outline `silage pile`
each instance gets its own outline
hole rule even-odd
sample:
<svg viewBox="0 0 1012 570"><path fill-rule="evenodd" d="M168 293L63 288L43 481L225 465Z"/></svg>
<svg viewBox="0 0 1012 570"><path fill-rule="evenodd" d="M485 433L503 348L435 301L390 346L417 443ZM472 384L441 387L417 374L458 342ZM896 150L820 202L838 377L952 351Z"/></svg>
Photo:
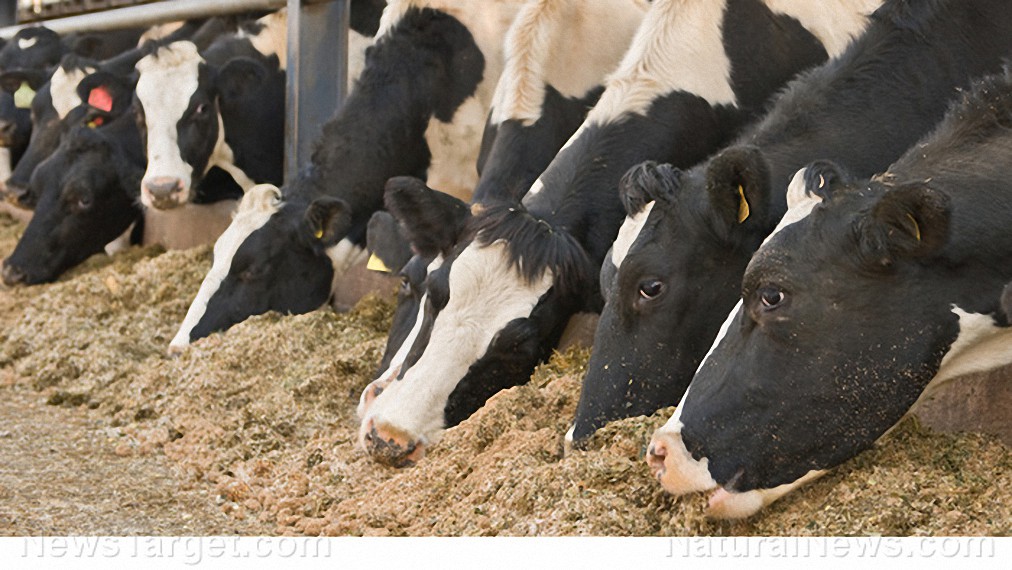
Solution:
<svg viewBox="0 0 1012 570"><path fill-rule="evenodd" d="M671 412L619 422L599 434L588 451L562 456L562 437L574 412L586 351L569 351L539 369L530 384L499 394L472 418L450 431L417 467L398 471L371 463L356 447L355 403L379 359L392 307L388 298L369 297L347 315L324 311L296 317L262 316L199 342L180 358L169 358L163 353L211 260L207 247L185 252L133 249L110 260L98 257L57 284L0 291L0 371L8 382L28 383L53 405L88 406L120 435L114 449L120 455L165 453L189 480L214 487L223 512L276 523L278 533L378 535L426 534L513 535L604 534L1012 534L1012 455L1007 447L985 436L928 434L909 421L877 447L750 521L716 524L703 518L704 498L671 499L653 482L642 458L650 434ZM16 226L0 217L0 254L11 251Z"/></svg>

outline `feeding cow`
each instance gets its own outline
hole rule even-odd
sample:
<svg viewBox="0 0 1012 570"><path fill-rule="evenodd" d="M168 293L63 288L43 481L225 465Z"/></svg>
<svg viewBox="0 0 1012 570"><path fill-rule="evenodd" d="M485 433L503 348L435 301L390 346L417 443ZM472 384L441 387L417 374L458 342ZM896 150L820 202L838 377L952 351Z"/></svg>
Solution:
<svg viewBox="0 0 1012 570"><path fill-rule="evenodd" d="M884 174L856 182L832 164L811 165L802 173L810 196L794 189L789 217L797 222L781 225L750 261L742 284L741 297L670 421L654 435L650 462L665 489L675 494L713 490L708 507L712 517L747 517L803 483L870 447L921 399L938 386L964 374L996 368L1012 362L1012 329L1002 305L1003 289L1012 276L1012 208L1007 174L1012 166L1012 76L1007 73L982 80L954 106L935 132L913 147Z"/></svg>
<svg viewBox="0 0 1012 570"><path fill-rule="evenodd" d="M554 348L569 317L581 310L597 310L602 302L593 278L623 219L615 185L628 167L649 157L662 157L686 166L701 160L732 136L740 125L763 108L768 97L795 73L841 52L864 27L873 2L824 2L816 11L810 2L710 1L662 0L653 3L630 48L595 108L527 193L521 205L493 205L474 219L475 240L460 246L428 281L432 302L440 311L434 320L428 341L411 367L376 398L363 421L360 432L368 450L379 460L408 465L441 435L443 429L471 415L494 391L526 382L536 363Z"/></svg>
<svg viewBox="0 0 1012 570"><path fill-rule="evenodd" d="M786 210L785 191L793 173L812 160L829 156L862 177L879 172L942 119L949 101L974 77L1000 68L1002 59L1012 52L1012 36L1002 32L1012 21L1002 4L991 0L960 2L890 0L876 13L868 30L845 54L794 82L775 104L770 114L731 146L704 163L684 172L664 166L641 167L622 192L628 216L611 255L617 270L608 304L602 313L571 436L578 443L608 421L646 413L677 403L738 295L741 276L754 251L775 226Z"/></svg>
<svg viewBox="0 0 1012 570"><path fill-rule="evenodd" d="M381 207L383 186L390 177L401 175L427 176L430 184L446 192L469 195L476 177L475 162L494 84L502 70L502 38L522 2L502 1L480 6L461 0L405 0L387 3L375 45L367 51L366 65L343 107L324 127L308 168L284 191L261 191L253 198L245 197L233 224L216 245L215 260L169 349L178 351L194 340L270 310L300 314L320 307L330 298L335 278L363 257L366 226L372 214Z"/></svg>
<svg viewBox="0 0 1012 570"><path fill-rule="evenodd" d="M472 200L476 208L495 202L516 203L578 127L603 90L603 81L620 61L648 7L642 0L608 0L588 4L575 0L538 0L524 5L505 38L506 63L495 92L478 159L479 178ZM376 380L363 391L359 412L361 416L372 399L407 366L410 352L417 339L422 346L436 309L426 305L425 281L430 269L434 271L452 251L465 232L470 213L465 203L429 189L421 181L391 180L385 198L386 207L398 217L419 256L401 269L402 284L391 330ZM400 226L378 223L368 231L369 241L380 241L379 231L388 243L395 241Z"/></svg>

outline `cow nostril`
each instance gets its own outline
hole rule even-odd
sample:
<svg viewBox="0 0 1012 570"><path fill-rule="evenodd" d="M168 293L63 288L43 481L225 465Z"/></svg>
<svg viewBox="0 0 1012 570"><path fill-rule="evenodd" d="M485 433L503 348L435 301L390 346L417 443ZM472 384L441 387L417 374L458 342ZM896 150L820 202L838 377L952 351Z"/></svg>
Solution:
<svg viewBox="0 0 1012 570"><path fill-rule="evenodd" d="M25 275L22 270L10 264L5 261L1 270L3 282L9 286L13 286L21 284L25 281Z"/></svg>
<svg viewBox="0 0 1012 570"><path fill-rule="evenodd" d="M647 453L647 462L650 468L656 477L663 476L665 469L665 460L668 454L667 448L663 442L659 441L653 441L650 446Z"/></svg>
<svg viewBox="0 0 1012 570"><path fill-rule="evenodd" d="M155 178L144 180L143 184L146 191L155 197L162 198L166 198L172 194L182 190L182 182L180 179L171 177L155 177Z"/></svg>

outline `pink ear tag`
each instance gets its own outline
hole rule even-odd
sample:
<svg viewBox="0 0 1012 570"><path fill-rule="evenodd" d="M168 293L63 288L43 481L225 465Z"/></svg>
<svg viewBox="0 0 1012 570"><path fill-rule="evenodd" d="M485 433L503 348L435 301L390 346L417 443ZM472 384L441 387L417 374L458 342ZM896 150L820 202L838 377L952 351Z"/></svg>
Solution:
<svg viewBox="0 0 1012 570"><path fill-rule="evenodd" d="M111 95L108 90L103 86L92 89L89 95L88 102L89 105L99 110L106 112L111 112L113 104L113 100Z"/></svg>

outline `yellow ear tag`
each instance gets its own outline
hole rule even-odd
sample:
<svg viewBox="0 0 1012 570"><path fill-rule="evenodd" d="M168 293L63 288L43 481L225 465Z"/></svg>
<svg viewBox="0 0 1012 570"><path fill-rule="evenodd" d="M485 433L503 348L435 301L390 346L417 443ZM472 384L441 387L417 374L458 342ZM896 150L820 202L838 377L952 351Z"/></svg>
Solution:
<svg viewBox="0 0 1012 570"><path fill-rule="evenodd" d="M322 239L324 233L322 227L321 229L317 229L314 234L314 236L317 240Z"/></svg>
<svg viewBox="0 0 1012 570"><path fill-rule="evenodd" d="M16 107L22 109L30 108L36 92L32 89L27 81L21 83L21 85L15 92L13 96Z"/></svg>
<svg viewBox="0 0 1012 570"><path fill-rule="evenodd" d="M374 252L370 257L367 263L367 269L369 270L381 272L386 273L390 273L392 272Z"/></svg>
<svg viewBox="0 0 1012 570"><path fill-rule="evenodd" d="M914 218L911 214L907 213L906 215L910 221L913 225L914 230L914 234L917 241L921 241L921 233L918 224Z"/></svg>
<svg viewBox="0 0 1012 570"><path fill-rule="evenodd" d="M742 223L748 218L750 214L750 210L749 205L744 195L743 188L740 184L738 187L738 191L740 198L739 208L738 215L738 223Z"/></svg>

